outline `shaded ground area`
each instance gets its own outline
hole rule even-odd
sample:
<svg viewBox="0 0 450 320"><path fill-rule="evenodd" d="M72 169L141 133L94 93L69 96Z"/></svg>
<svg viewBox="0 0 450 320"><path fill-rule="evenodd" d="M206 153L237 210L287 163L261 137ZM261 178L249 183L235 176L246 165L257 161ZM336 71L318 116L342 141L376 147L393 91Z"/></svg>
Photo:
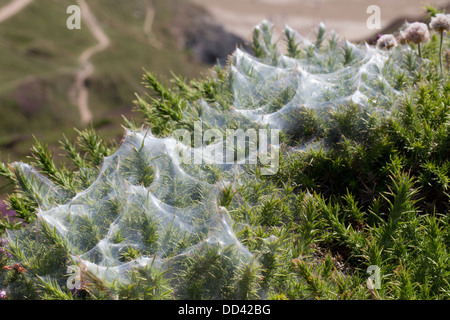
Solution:
<svg viewBox="0 0 450 320"><path fill-rule="evenodd" d="M110 44L110 39L103 31L98 22L92 14L88 5L84 0L79 0L78 3L81 9L81 14L92 35L95 37L98 43L84 51L79 58L79 62L82 68L76 73L74 90L77 96L75 99L79 110L82 124L86 125L92 121L92 113L89 106L89 91L86 84L88 80L94 72L94 67L90 60L94 55L106 49Z"/></svg>
<svg viewBox="0 0 450 320"><path fill-rule="evenodd" d="M214 64L218 61L221 63L225 63L228 56L238 47L243 47L250 50L244 38L229 31L221 25L209 11L201 6L189 5L177 7L175 22L172 29L174 36L177 38L179 47L184 49L198 61L208 64Z"/></svg>

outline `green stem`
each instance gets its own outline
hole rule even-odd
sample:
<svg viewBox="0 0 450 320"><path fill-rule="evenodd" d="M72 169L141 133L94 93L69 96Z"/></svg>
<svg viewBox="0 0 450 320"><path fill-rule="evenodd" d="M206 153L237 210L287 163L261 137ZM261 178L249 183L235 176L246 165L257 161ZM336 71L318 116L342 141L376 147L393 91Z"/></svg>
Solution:
<svg viewBox="0 0 450 320"><path fill-rule="evenodd" d="M419 56L422 60L422 55L420 42L419 44L418 42L418 48Z"/></svg>
<svg viewBox="0 0 450 320"><path fill-rule="evenodd" d="M441 31L440 34L440 41L439 58L440 66L441 76L443 73L443 69L442 58L442 54L443 38L443 31Z"/></svg>

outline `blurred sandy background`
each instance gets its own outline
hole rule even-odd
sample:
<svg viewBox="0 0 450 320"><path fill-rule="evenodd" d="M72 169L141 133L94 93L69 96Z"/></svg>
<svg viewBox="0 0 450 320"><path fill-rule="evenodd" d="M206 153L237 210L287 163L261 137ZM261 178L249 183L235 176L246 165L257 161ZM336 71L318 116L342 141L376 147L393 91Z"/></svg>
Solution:
<svg viewBox="0 0 450 320"><path fill-rule="evenodd" d="M268 19L275 24L276 30L282 30L283 26L287 24L298 31L303 35L307 35L320 22L324 22L328 29L333 29L340 35L351 41L357 41L365 39L377 32L367 28L366 22L370 14L366 13L369 5L378 5L381 10L381 30L397 20L407 18L413 20L424 15L424 5L432 5L436 7L442 7L450 4L449 0L314 0L192 0L192 2L207 8L217 21L230 31L248 40L253 26L259 23L264 19Z"/></svg>

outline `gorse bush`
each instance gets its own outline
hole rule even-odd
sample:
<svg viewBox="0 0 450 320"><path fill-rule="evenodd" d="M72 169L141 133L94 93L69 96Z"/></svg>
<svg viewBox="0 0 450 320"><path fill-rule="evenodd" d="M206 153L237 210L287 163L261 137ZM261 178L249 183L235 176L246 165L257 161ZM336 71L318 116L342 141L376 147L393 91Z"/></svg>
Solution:
<svg viewBox="0 0 450 320"><path fill-rule="evenodd" d="M95 130L80 131L78 140L73 142L63 137L61 145L69 161L59 168L44 144L36 140L31 163L1 164L0 173L15 184L16 192L10 195L8 202L18 220L2 222L3 241L0 253L0 290L3 298L18 299L418 299L444 299L449 297L449 255L450 228L448 212L450 87L447 69L442 72L437 53L441 43L435 35L421 45L420 58L415 45L403 44L381 48L342 41L322 24L317 29L315 41L309 41L287 26L284 31L285 53L272 38L272 26L266 20L253 31L253 55L237 49L225 67L216 66L214 74L188 83L176 75L170 85L163 85L154 73L146 72L143 79L149 94L136 97L137 119L125 119L126 133L120 146L104 141ZM218 141L206 141L200 146L190 139L179 141L173 134L179 129L194 130L200 120L202 133L212 128L222 135L229 129L282 130L279 143L272 139L267 145L279 153L279 167L270 175L263 174L264 163L246 164L253 146L232 145L245 151L230 164L214 163L203 151L217 150ZM380 286L367 286L368 266L378 266L381 275ZM175 161L180 152L200 155L202 162L198 164Z"/></svg>

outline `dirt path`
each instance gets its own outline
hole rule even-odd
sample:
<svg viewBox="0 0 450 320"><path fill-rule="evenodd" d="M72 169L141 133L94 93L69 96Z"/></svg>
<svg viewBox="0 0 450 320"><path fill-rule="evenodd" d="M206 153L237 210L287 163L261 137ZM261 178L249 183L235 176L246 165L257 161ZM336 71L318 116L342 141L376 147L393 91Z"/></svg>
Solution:
<svg viewBox="0 0 450 320"><path fill-rule="evenodd" d="M148 39L151 45L157 49L162 49L163 46L161 42L156 39L155 35L152 31L152 27L154 20L155 14L155 10L153 6L153 3L150 1L147 6L146 15L143 28L144 32Z"/></svg>
<svg viewBox="0 0 450 320"><path fill-rule="evenodd" d="M12 0L10 3L0 8L0 23L10 18L18 13L31 3L34 0Z"/></svg>
<svg viewBox="0 0 450 320"><path fill-rule="evenodd" d="M82 124L85 125L89 123L92 119L92 113L89 107L89 91L86 84L87 81L94 71L94 67L90 60L92 56L106 49L110 43L110 39L103 31L98 22L91 12L85 0L78 0L78 3L81 10L81 15L84 22L98 42L97 44L85 50L79 58L79 62L82 68L76 73L74 90L76 93L76 103L79 109Z"/></svg>

